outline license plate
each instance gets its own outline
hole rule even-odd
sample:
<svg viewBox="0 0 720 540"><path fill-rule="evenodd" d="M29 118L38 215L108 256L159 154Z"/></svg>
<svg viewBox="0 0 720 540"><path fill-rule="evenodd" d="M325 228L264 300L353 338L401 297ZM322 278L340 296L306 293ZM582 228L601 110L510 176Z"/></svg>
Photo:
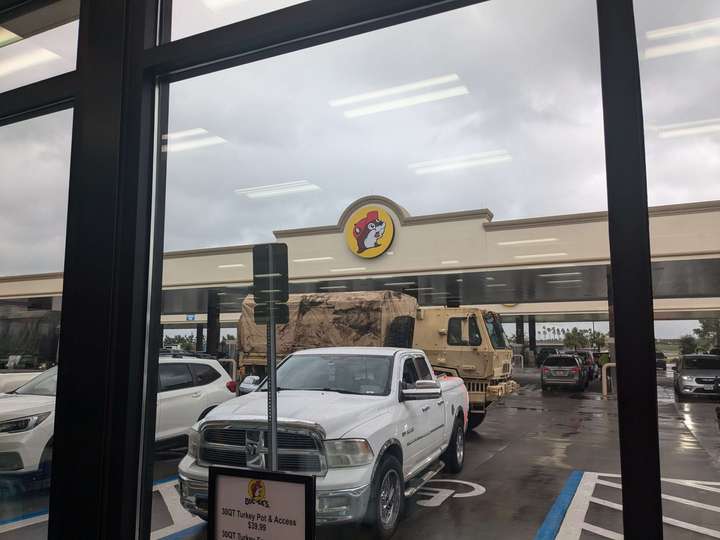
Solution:
<svg viewBox="0 0 720 540"><path fill-rule="evenodd" d="M555 372L556 375L561 376L566 376L568 372L565 370L559 370Z"/></svg>
<svg viewBox="0 0 720 540"><path fill-rule="evenodd" d="M714 391L715 389L714 385L705 385L704 387L703 385L703 390L708 391Z"/></svg>

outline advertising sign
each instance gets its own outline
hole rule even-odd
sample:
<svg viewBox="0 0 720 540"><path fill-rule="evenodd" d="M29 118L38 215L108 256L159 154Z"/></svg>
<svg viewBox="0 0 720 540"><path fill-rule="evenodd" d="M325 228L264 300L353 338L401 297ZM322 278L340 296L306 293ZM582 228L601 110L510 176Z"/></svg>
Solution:
<svg viewBox="0 0 720 540"><path fill-rule="evenodd" d="M315 478L310 476L292 475L274 472L211 467L209 471L209 503L208 540L314 540L315 514Z"/></svg>
<svg viewBox="0 0 720 540"><path fill-rule="evenodd" d="M395 225L389 212L381 206L369 205L360 208L351 215L345 224L344 233L347 246L357 256L370 259L378 257L386 252L390 247L395 235Z"/></svg>

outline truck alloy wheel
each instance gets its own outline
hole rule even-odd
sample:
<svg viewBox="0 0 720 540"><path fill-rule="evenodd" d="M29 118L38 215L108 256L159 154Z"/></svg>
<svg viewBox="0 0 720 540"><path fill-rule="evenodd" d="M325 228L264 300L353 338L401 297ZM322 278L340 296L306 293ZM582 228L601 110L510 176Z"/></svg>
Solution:
<svg viewBox="0 0 720 540"><path fill-rule="evenodd" d="M400 502L399 500L402 495L400 492L400 482L398 474L394 469L389 469L384 477L381 486L379 501L380 505L380 520L385 528L390 528L396 523L399 513Z"/></svg>
<svg viewBox="0 0 720 540"><path fill-rule="evenodd" d="M402 478L402 466L395 456L386 455L382 460L375 474L372 484L372 491L365 521L367 525L373 528L376 538L384 540L388 539L394 534L403 511L404 501L404 484Z"/></svg>
<svg viewBox="0 0 720 540"><path fill-rule="evenodd" d="M458 417L454 423L448 446L441 458L449 472L453 473L457 473L462 470L464 462L464 452L465 436L462 422Z"/></svg>

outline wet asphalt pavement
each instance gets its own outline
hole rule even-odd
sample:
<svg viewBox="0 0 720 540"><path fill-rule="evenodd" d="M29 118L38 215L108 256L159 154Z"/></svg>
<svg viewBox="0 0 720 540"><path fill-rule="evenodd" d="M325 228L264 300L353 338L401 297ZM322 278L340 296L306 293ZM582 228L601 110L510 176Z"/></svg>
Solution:
<svg viewBox="0 0 720 540"><path fill-rule="evenodd" d="M592 500L576 496L561 531L570 532L565 538L600 538L621 532L621 498L617 476L620 472L616 401L601 399L598 381L594 382L586 392L540 391L537 369L517 371L515 379L523 386L518 394L508 397L488 414L486 421L467 437L465 465L459 476L442 474L407 503L405 515L395 538L399 540L422 539L534 539L551 508L571 477L582 477L581 486ZM720 528L720 440L714 402L674 403L671 375L662 373L658 377L658 399L662 476L673 481L663 482L663 491L671 498L664 501L664 512L672 515L666 527L666 538L709 538ZM45 535L46 523L41 522L10 530L3 530L5 520L47 507L47 495L37 494L20 502L4 500L0 512L0 540L37 538ZM153 505L154 538L173 530L173 515L178 516L167 491L155 494ZM362 527L320 528L318 538L361 539L370 537ZM168 454L156 464L156 479L172 477L178 459L177 455ZM196 522L188 522L186 538L205 538L204 528Z"/></svg>

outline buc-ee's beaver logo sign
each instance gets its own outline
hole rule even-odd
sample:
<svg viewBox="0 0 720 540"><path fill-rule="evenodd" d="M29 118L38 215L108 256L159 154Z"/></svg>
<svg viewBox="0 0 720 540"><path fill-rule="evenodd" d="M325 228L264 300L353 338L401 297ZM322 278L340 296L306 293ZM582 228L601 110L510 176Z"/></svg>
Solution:
<svg viewBox="0 0 720 540"><path fill-rule="evenodd" d="M357 255L364 258L374 258L380 256L388 250L393 240L395 231L392 217L386 210L379 206L369 205L356 210L350 217L345 225L345 237L348 247Z"/></svg>
<svg viewBox="0 0 720 540"><path fill-rule="evenodd" d="M247 496L245 499L245 505L256 504L268 508L270 506L266 496L266 492L265 483L261 480L253 479L248 483Z"/></svg>

